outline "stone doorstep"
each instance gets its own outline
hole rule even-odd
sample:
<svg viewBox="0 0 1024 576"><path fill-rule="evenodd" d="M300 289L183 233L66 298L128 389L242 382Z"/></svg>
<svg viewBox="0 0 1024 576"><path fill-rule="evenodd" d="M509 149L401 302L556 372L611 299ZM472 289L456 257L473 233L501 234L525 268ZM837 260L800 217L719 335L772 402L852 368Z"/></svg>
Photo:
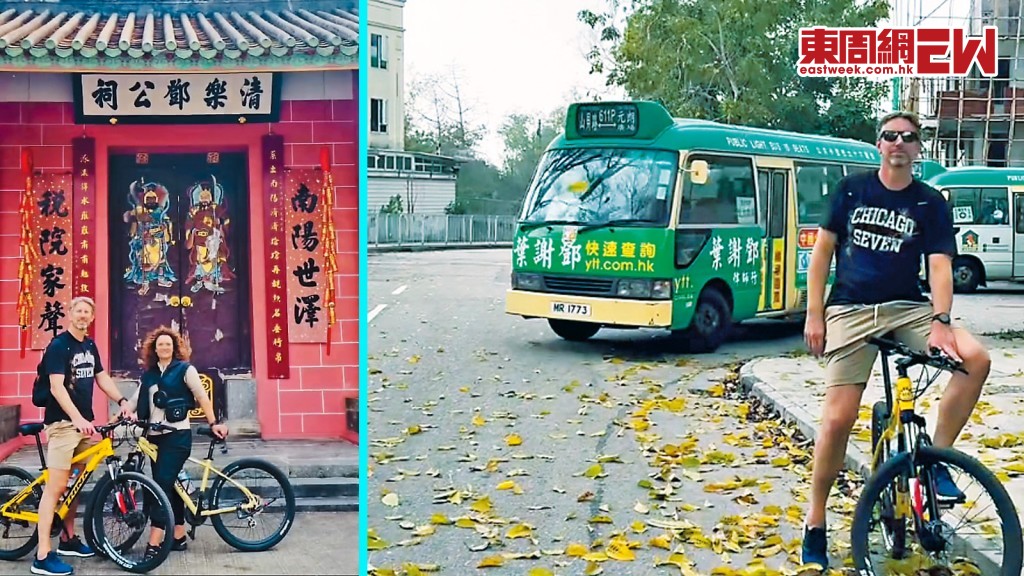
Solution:
<svg viewBox="0 0 1024 576"><path fill-rule="evenodd" d="M762 380L754 374L753 365L759 361L755 360L742 365L740 372L740 383L744 390L777 410L784 421L793 422L805 437L816 440L817 430L814 416L805 408L805 404L788 398L779 390ZM982 574L998 574L1002 565L1000 555L996 552L984 549L981 538L963 539L957 538L973 552L974 559L979 562ZM863 477L868 478L871 472L870 456L858 446L851 442L848 444L845 462L846 467L857 472Z"/></svg>

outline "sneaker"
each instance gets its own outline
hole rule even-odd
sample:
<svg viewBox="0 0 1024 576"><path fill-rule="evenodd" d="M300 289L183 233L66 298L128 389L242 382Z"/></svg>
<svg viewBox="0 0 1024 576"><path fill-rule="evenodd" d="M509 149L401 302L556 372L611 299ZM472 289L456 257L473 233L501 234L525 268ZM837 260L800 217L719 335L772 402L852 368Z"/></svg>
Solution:
<svg viewBox="0 0 1024 576"><path fill-rule="evenodd" d="M947 467L942 464L934 464L931 469L935 483L937 494L940 499L951 500L959 503L966 501L966 495L958 488L953 480Z"/></svg>
<svg viewBox="0 0 1024 576"><path fill-rule="evenodd" d="M93 549L81 541L77 535L66 541L61 541L57 550L57 554L64 556L73 556L86 558L96 555Z"/></svg>
<svg viewBox="0 0 1024 576"><path fill-rule="evenodd" d="M187 550L187 536L183 536L183 537L179 539L175 538L173 542L172 549L174 551L183 551Z"/></svg>
<svg viewBox="0 0 1024 576"><path fill-rule="evenodd" d="M152 545L147 545L144 556L144 561L149 561L158 556L161 547Z"/></svg>
<svg viewBox="0 0 1024 576"><path fill-rule="evenodd" d="M811 527L804 526L804 531L802 547L802 563L805 565L814 563L820 565L823 571L828 568L827 534L825 528Z"/></svg>
<svg viewBox="0 0 1024 576"><path fill-rule="evenodd" d="M31 567L31 573L36 574L54 576L65 576L73 574L73 568L69 565L62 561L54 551L50 551L43 560L35 559Z"/></svg>

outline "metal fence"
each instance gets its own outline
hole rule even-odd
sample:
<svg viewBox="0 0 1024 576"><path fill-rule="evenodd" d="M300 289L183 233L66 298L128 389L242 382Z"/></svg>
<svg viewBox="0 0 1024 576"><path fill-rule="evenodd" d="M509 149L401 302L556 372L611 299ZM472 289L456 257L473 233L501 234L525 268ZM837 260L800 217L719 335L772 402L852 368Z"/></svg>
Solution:
<svg viewBox="0 0 1024 576"><path fill-rule="evenodd" d="M515 234L517 218L513 216L479 215L391 214L371 213L369 217L367 236L369 246L400 246L481 245L512 244Z"/></svg>

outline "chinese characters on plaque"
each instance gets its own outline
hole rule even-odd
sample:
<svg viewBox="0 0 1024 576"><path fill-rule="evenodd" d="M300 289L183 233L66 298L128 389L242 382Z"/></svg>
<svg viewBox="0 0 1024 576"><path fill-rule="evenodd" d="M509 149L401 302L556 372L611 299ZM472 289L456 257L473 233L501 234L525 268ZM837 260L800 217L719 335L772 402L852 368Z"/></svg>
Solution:
<svg viewBox="0 0 1024 576"><path fill-rule="evenodd" d="M219 120L231 122L242 121L277 121L279 112L279 76L270 72L205 74L193 73L167 74L149 73L121 74L85 73L75 76L76 113L78 123L137 122L151 122L155 117L179 123L199 123Z"/></svg>
<svg viewBox="0 0 1024 576"><path fill-rule="evenodd" d="M96 243L93 232L95 222L96 194L96 182L94 160L95 142L92 138L80 137L72 140L73 169L72 178L74 210L72 220L75 224L72 276L73 280L73 296L87 296L95 299L95 265Z"/></svg>
<svg viewBox="0 0 1024 576"><path fill-rule="evenodd" d="M285 208L288 203L285 180L283 135L264 135L262 142L262 161L266 215L265 221L268 243L265 249L267 277L266 304L269 330L267 338L267 361L270 378L289 378L289 333L291 309L288 299L288 271L286 244L290 241L285 231Z"/></svg>
<svg viewBox="0 0 1024 576"><path fill-rule="evenodd" d="M328 313L324 297L327 284L331 281L324 262L323 187L323 172L313 169L295 169L289 171L285 180L286 184L285 215L284 229L286 242L289 309L289 333L291 342L327 342Z"/></svg>
<svg viewBox="0 0 1024 576"><path fill-rule="evenodd" d="M38 254L31 285L33 308L31 349L41 349L47 346L50 340L68 327L67 304L71 298L74 281L74 258L73 239L91 238L91 229L85 225L80 230L76 228L74 197L71 188L72 179L66 174L42 174L35 177L33 183L33 242Z"/></svg>

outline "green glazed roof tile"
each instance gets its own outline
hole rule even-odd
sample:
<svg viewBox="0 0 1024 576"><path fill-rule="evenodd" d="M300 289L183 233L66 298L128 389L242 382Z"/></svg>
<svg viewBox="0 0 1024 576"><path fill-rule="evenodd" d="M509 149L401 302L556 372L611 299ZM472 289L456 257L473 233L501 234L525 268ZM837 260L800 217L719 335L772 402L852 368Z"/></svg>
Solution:
<svg viewBox="0 0 1024 576"><path fill-rule="evenodd" d="M269 0L207 0L201 3L184 0L156 3L98 2L94 0L62 0L37 3L30 0L19 6L0 10L0 68L21 70L126 68L163 70L174 69L248 68L288 65L289 60L308 66L332 64L357 66L359 16L355 1L321 2L285 3Z"/></svg>

